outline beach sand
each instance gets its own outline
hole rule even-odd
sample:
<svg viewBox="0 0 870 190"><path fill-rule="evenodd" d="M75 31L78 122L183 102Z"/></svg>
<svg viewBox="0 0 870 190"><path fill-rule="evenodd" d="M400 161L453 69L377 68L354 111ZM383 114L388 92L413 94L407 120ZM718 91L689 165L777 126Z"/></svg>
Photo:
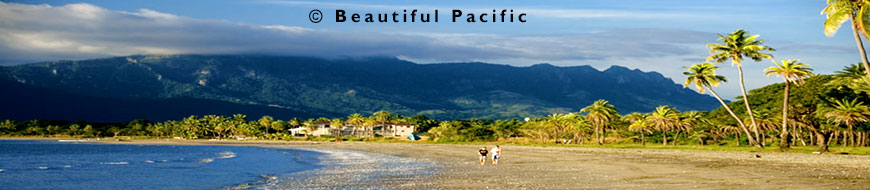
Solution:
<svg viewBox="0 0 870 190"><path fill-rule="evenodd" d="M407 174L398 173L393 180L382 181L377 184L354 184L359 187L383 187L401 189L866 189L870 187L870 156L825 154L821 155L790 153L682 150L589 148L577 147L549 147L502 145L503 155L499 165L493 165L488 161L483 167L478 163L477 150L481 145L423 144L408 143L318 142L248 141L165 140L135 140L131 141L99 141L104 143L135 144L227 145L282 147L315 150L350 150L405 158L431 163L432 174L424 176L402 176ZM348 186L327 182L311 182L308 187Z"/></svg>

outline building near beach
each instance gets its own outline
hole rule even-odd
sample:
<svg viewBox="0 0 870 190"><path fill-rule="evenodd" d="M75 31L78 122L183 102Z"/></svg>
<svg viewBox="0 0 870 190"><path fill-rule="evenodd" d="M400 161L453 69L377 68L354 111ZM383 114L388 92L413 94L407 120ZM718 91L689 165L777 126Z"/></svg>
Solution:
<svg viewBox="0 0 870 190"><path fill-rule="evenodd" d="M371 134L374 134L385 137L406 137L410 136L415 132L416 126L412 124L392 123L388 123L378 124L374 126L367 131L366 127L360 127L350 124L345 124L344 127L339 128L331 125L331 122L325 121L321 121L319 122L315 122L316 129L312 130L308 128L302 127L292 128L288 130L292 135L297 136L367 136Z"/></svg>
<svg viewBox="0 0 870 190"><path fill-rule="evenodd" d="M315 128L312 132L310 128L302 127L293 128L289 129L290 133L295 136L336 136L340 133L341 129L331 126L331 122L325 121L319 121L315 123Z"/></svg>
<svg viewBox="0 0 870 190"><path fill-rule="evenodd" d="M412 135L415 130L415 125L408 124L388 123L389 124L385 124L384 129L385 134L382 135L386 137L388 136L397 137L407 137Z"/></svg>

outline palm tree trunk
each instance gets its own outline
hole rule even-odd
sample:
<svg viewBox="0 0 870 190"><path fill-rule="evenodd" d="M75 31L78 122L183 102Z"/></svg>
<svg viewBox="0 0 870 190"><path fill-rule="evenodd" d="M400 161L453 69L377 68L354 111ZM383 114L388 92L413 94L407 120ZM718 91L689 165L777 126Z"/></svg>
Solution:
<svg viewBox="0 0 870 190"><path fill-rule="evenodd" d="M816 139L816 140L818 147L817 151L820 152L828 152L827 135L826 135L823 133L816 131L814 131L815 134L817 138Z"/></svg>
<svg viewBox="0 0 870 190"><path fill-rule="evenodd" d="M641 131L641 136L642 146L645 146L644 133L645 132Z"/></svg>
<svg viewBox="0 0 870 190"><path fill-rule="evenodd" d="M705 86L723 106L728 112L738 123L742 130L747 134L748 140L750 145L754 145L757 144L757 143L754 138L753 139L748 129L743 122L734 112L724 101L711 87L707 86ZM738 134L738 147L739 145L739 132Z"/></svg>
<svg viewBox="0 0 870 190"><path fill-rule="evenodd" d="M736 135L736 143L737 141L736 145L739 146L740 146L740 132L737 132ZM748 130L747 133L748 135Z"/></svg>
<svg viewBox="0 0 870 190"><path fill-rule="evenodd" d="M672 142L672 146L676 146L677 140L679 136L681 133L681 132L679 129L676 134L674 136Z"/></svg>
<svg viewBox="0 0 870 190"><path fill-rule="evenodd" d="M851 142L850 143L851 146L855 146L855 135L854 130L852 125L848 125L849 129L850 136L849 138ZM844 144L845 146L845 142L844 140Z"/></svg>
<svg viewBox="0 0 870 190"><path fill-rule="evenodd" d="M792 131L792 136L791 134L792 140L793 142L794 140L792 139L796 139L800 140L801 145L803 146L807 146L807 142L804 139L803 135L803 131L798 129L797 127L793 126ZM796 144L795 142L794 144Z"/></svg>
<svg viewBox="0 0 870 190"><path fill-rule="evenodd" d="M663 130L662 132L663 138L663 145L664 145L666 146L668 141L667 140L667 136L666 131Z"/></svg>
<svg viewBox="0 0 870 190"><path fill-rule="evenodd" d="M602 144L600 140L599 127L597 124L595 127L595 136L596 140L599 145L603 145Z"/></svg>
<svg viewBox="0 0 870 190"><path fill-rule="evenodd" d="M743 70L741 65L738 61L737 64L739 77L739 81L741 89L741 92L743 96L743 100L746 107L746 111L750 118L751 124L756 139L760 139L760 135L759 134L757 125L750 106L747 93L745 87L744 79L743 74ZM756 142L755 145L759 147L763 147L763 144L761 143Z"/></svg>
<svg viewBox="0 0 870 190"><path fill-rule="evenodd" d="M868 63L868 59L859 33L854 20L854 16L853 15L853 20L851 25L852 27L853 33L862 59L862 63L865 69L865 72L868 77L870 77L870 63Z"/></svg>
<svg viewBox="0 0 870 190"><path fill-rule="evenodd" d="M787 128L787 115L788 111L789 91L789 83L790 83L786 78L785 83L784 95L783 102L782 125L782 129L780 138L780 150L785 150L790 149L789 138L789 134Z"/></svg>

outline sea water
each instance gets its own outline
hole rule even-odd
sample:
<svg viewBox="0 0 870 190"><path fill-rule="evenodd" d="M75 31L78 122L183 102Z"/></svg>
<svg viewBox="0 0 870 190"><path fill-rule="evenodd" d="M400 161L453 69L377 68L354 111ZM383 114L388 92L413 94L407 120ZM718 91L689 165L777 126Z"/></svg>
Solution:
<svg viewBox="0 0 870 190"><path fill-rule="evenodd" d="M275 179L286 178L299 172L321 168L318 158L325 154L315 151L293 149L235 146L204 146L95 144L82 142L37 141L29 140L0 140L0 189L209 189L233 187L256 187L261 184L266 184Z"/></svg>

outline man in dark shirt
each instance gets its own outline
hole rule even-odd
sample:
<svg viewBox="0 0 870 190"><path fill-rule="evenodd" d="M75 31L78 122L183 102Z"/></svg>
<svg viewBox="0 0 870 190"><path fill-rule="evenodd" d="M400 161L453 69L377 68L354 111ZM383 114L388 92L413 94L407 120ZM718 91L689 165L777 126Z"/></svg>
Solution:
<svg viewBox="0 0 870 190"><path fill-rule="evenodd" d="M484 147L480 149L479 152L480 158L479 156L480 164L483 165L484 165L487 157L488 151L486 147Z"/></svg>

